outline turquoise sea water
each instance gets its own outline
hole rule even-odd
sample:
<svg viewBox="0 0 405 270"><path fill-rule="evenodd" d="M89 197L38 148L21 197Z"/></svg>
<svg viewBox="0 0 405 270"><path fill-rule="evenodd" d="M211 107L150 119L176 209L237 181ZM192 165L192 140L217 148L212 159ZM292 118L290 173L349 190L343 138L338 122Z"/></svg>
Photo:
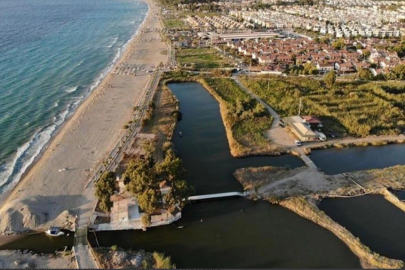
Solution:
<svg viewBox="0 0 405 270"><path fill-rule="evenodd" d="M126 44L136 32L148 11L147 5L139 0L1 0L0 5L0 191L4 190L10 183L18 181L21 175L56 131L73 112L80 102L89 94L105 75L112 63L118 59Z"/></svg>

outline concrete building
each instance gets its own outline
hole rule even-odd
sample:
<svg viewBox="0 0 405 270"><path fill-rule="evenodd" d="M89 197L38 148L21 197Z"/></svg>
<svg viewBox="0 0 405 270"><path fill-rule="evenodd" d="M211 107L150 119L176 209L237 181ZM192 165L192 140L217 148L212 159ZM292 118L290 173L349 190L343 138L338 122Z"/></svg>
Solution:
<svg viewBox="0 0 405 270"><path fill-rule="evenodd" d="M311 141L316 140L320 137L311 129L309 124L304 122L304 119L300 116L291 116L293 117L288 117L284 119L284 120L287 125L298 139L302 141Z"/></svg>

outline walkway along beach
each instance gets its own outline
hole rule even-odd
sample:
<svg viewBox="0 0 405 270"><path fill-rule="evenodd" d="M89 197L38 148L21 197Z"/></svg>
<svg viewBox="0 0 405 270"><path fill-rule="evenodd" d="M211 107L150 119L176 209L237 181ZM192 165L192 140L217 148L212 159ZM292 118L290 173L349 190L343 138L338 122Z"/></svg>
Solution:
<svg viewBox="0 0 405 270"><path fill-rule="evenodd" d="M90 215L93 210L95 202L94 192L86 192L86 183L105 159L124 133L123 126L132 119L133 109L140 101L144 93L144 89L152 75L146 72L136 76L129 74L109 74L97 88L82 104L48 146L42 156L28 172L4 201L0 210L0 232L18 232L32 229L41 231L51 225L73 227L77 213ZM160 40L159 31L143 31L147 29L160 29L160 23L157 15L158 7L150 0L145 0L149 5L149 12L137 36L131 41L122 57L116 64L136 65L141 67L145 70L152 70L161 63L167 62L166 49L166 44Z"/></svg>

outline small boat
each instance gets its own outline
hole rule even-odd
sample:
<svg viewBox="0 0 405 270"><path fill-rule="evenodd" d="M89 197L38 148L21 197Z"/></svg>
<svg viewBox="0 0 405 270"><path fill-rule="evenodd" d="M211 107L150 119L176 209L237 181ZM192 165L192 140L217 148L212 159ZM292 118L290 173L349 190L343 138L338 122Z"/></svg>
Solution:
<svg viewBox="0 0 405 270"><path fill-rule="evenodd" d="M183 136L182 132L179 132L179 136L182 137Z"/></svg>
<svg viewBox="0 0 405 270"><path fill-rule="evenodd" d="M48 235L51 236L60 236L64 235L64 232L60 231L60 227L49 227L51 228L44 232Z"/></svg>

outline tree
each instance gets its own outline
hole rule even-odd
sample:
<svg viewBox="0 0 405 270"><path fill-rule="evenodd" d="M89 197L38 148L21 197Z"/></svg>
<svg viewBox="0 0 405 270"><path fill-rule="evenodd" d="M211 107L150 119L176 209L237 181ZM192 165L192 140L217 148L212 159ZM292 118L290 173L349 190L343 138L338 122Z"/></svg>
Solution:
<svg viewBox="0 0 405 270"><path fill-rule="evenodd" d="M126 184L129 191L136 195L143 193L147 189L151 187L157 187L156 174L154 168L149 166L148 161L138 158L139 159L134 159L129 162L127 169L124 174L124 183Z"/></svg>
<svg viewBox="0 0 405 270"><path fill-rule="evenodd" d="M369 69L361 68L358 73L359 78L363 80L372 80L374 77L372 73Z"/></svg>
<svg viewBox="0 0 405 270"><path fill-rule="evenodd" d="M151 218L150 214L146 213L144 214L143 215L141 219L142 225L145 227L147 227L151 225Z"/></svg>
<svg viewBox="0 0 405 270"><path fill-rule="evenodd" d="M140 208L145 212L149 214L151 214L157 209L160 207L160 203L162 198L161 195L160 191L158 191L154 189L147 189L147 190L143 192L140 196L137 196L138 203Z"/></svg>
<svg viewBox="0 0 405 270"><path fill-rule="evenodd" d="M369 50L364 50L363 53L364 58L367 59L370 57L371 53Z"/></svg>
<svg viewBox="0 0 405 270"><path fill-rule="evenodd" d="M182 177L183 176L185 171L181 159L177 157L171 157L170 155L166 155L166 156L162 163L160 163L158 167L158 171L165 176L166 176L169 181L173 181Z"/></svg>
<svg viewBox="0 0 405 270"><path fill-rule="evenodd" d="M325 75L324 79L325 85L326 83L327 87L331 89L334 85L336 81L336 73L332 70L330 71Z"/></svg>
<svg viewBox="0 0 405 270"><path fill-rule="evenodd" d="M335 49L339 50L343 48L345 45L344 39L343 38L339 38L339 39L333 42L332 45Z"/></svg>
<svg viewBox="0 0 405 270"><path fill-rule="evenodd" d="M112 205L110 198L114 193L115 189L115 177L116 179L115 173L111 172L105 172L96 183L96 187L95 194L99 199L100 201L99 206L103 211L108 212L109 212Z"/></svg>
<svg viewBox="0 0 405 270"><path fill-rule="evenodd" d="M393 72L396 76L397 79L404 80L405 78L405 65L401 64L396 66L395 66L392 71L393 71Z"/></svg>

